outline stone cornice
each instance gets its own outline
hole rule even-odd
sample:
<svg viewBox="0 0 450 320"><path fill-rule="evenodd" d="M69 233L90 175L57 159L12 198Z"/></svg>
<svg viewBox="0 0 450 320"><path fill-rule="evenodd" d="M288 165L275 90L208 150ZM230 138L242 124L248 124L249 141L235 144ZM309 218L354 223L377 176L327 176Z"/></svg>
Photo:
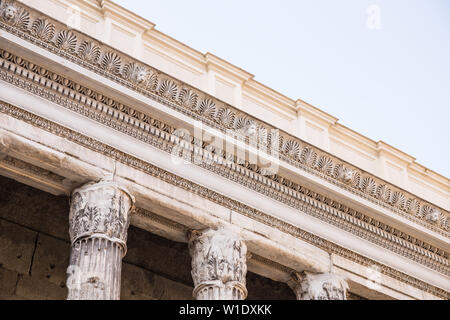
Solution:
<svg viewBox="0 0 450 320"><path fill-rule="evenodd" d="M58 22L50 18L43 19L39 18L43 14L25 8L18 8L17 14L27 18L15 19L8 21L0 19L0 27L7 30L52 52L60 55L93 71L165 104L223 131L247 123L254 123L258 126L258 130L267 132L275 128L253 118L242 112L175 79L152 68L145 66L125 55L97 42L80 33L68 30ZM354 193L384 206L405 217L414 216L425 219L434 210L433 206L374 176L294 137L282 132L280 139L280 146L283 160L299 168L304 169L319 176L323 176L324 168L319 166L326 164L325 172L326 179ZM348 184L343 184L334 174L336 168L344 166L354 171L354 179ZM434 229L433 224L439 223L444 230L448 230L449 213L442 209L440 212L440 218L429 224ZM145 71L146 77L144 83L136 83L135 74L140 71ZM185 100L186 94L182 95L183 89L189 97L196 96L194 105L192 99ZM234 116L225 118L218 116L225 113ZM39 27L49 32L41 33ZM30 14L36 17L34 21L30 18ZM231 118L236 119L232 123L228 122ZM94 56L89 55L94 52Z"/></svg>
<svg viewBox="0 0 450 320"><path fill-rule="evenodd" d="M241 83L253 78L253 75L237 67L230 68L228 65L224 65L226 62L218 57L208 52L204 55L206 60L207 68L210 69L218 69L227 74L237 82Z"/></svg>
<svg viewBox="0 0 450 320"><path fill-rule="evenodd" d="M198 52L193 49L188 47L182 43L166 35L155 29L151 29L151 30L143 34L143 39L152 39L153 44L148 41L144 42L143 45L146 48L152 48L159 55L170 57L170 60L174 60L178 64L190 70L196 74L201 74L202 70L204 70L204 57L202 53ZM164 48L168 48L167 53L163 53L153 48L155 43ZM179 58L183 56L183 59Z"/></svg>
<svg viewBox="0 0 450 320"><path fill-rule="evenodd" d="M101 9L104 15L114 16L123 21L129 26L133 28L142 33L152 29L155 25L147 20L138 16L130 11L124 8L109 0L99 0L98 2Z"/></svg>
<svg viewBox="0 0 450 320"><path fill-rule="evenodd" d="M153 28L147 34L152 35L152 39L147 39L142 42L142 46L152 47L152 52L157 54L172 62L174 62L183 69L187 69L194 74L195 78L198 76L203 77L206 69L206 63L204 58L204 54L188 46ZM253 87L251 94L247 93L247 87L243 86L242 91L244 95L252 95L254 94L265 97L261 103L264 106L270 106L269 110L280 116L285 113L295 114L295 101L285 96L284 103L277 103L266 97L281 97L281 94L251 79L246 83ZM450 180L444 176L428 169L421 172L426 176L426 180L434 185L436 182L439 195L433 190L434 195L438 205L443 206L448 212L450 204L446 200L446 196L450 195ZM64 7L68 6L68 0L45 0L43 3L44 10L50 11L47 6L55 1ZM409 186L400 181L394 180L391 183L398 184L413 193L420 189L416 189L416 185L413 183ZM379 174L366 164L356 161L359 165L376 175ZM370 139L355 131L354 133L358 140L370 140ZM98 5L95 0L78 0L78 4L86 3ZM40 6L34 4L32 0L21 0L28 3L33 7L40 10ZM232 65L225 61L224 65L228 68L233 69ZM99 13L95 16L102 21L101 12L97 9ZM142 19L136 15L130 12L131 16L135 15L137 20ZM384 171L383 178L390 179ZM370 152L376 153L376 145ZM146 58L138 53L138 58ZM413 176L417 171L409 171ZM294 130L291 130L296 135L299 133ZM342 127L338 122L335 126ZM122 50L129 52L126 47ZM353 150L359 151L357 146ZM104 26L105 31L109 26ZM203 85L197 82L196 85ZM126 25L121 25L126 29ZM175 54L177 58L172 58ZM162 42L166 45L161 46ZM345 130L346 133L351 130ZM395 158L395 155L389 155ZM347 160L352 162L351 158ZM441 195L444 191L445 195ZM425 194L421 196L427 197ZM81 7L86 7L86 4ZM204 90L207 90L205 85ZM187 81L191 81L186 78ZM117 20L120 25L121 23Z"/></svg>
<svg viewBox="0 0 450 320"><path fill-rule="evenodd" d="M447 291L431 285L404 273L333 243L285 222L223 195L175 175L113 148L91 138L52 122L8 104L0 103L0 112L4 113L15 118L74 142L93 151L98 152L118 161L158 178L168 183L172 184L199 195L251 218L257 221L285 232L325 250L355 262L364 266L376 266L380 268L381 273L425 291L444 299L449 299L450 295ZM140 213L145 216L145 211ZM178 229L178 225L173 227Z"/></svg>
<svg viewBox="0 0 450 320"><path fill-rule="evenodd" d="M412 197L398 189L390 190L389 186L379 183L374 179L369 176L364 177L360 173L356 171L356 176L350 185L342 183L336 175L337 168L345 166L351 168L346 164L338 162L339 159L329 158L325 153L321 156L320 150L314 149L308 145L302 148L300 143L290 140L286 140L280 143L282 153L281 157L287 162L301 168L320 176L324 176L325 172L326 179L332 181L345 189L351 188L353 192L373 201L380 203L394 211L400 213L404 216L408 216L408 209L412 214L416 218L425 218L427 213L423 210L432 210L430 205L425 202L420 203L420 200L415 201ZM160 102L165 102L172 107L176 106L176 110L180 111L193 117L198 120L202 120L209 125L224 130L223 126L218 125L214 119L205 119L204 115L200 114L194 110L186 110L166 99L160 95L152 95L153 98ZM130 108L119 103L103 97L101 103L109 104L113 107L125 110L125 112L130 112ZM448 217L445 221L445 210L439 222L444 230L448 230ZM91 91L84 101L88 101L91 99L96 99L97 94ZM385 187L386 197L379 197L378 191ZM393 208L392 203L394 195L397 195L398 206ZM78 87L78 91L89 90L78 84L73 84L74 88ZM243 122L250 121L248 117L242 116ZM52 73L46 71L48 80ZM428 226L435 230L434 224L428 224ZM78 92L71 93L76 96L80 96ZM23 62L21 68L27 66ZM413 202L416 207L410 207ZM139 117L147 117L144 115L139 115ZM326 164L328 168L323 167Z"/></svg>
<svg viewBox="0 0 450 320"><path fill-rule="evenodd" d="M173 134L176 129L161 121L140 113L129 106L119 105L106 96L102 95L101 99L93 100L94 96L98 98L100 94L36 65L29 69L29 62L0 50L0 55L8 60L0 59L0 78L53 102L165 151L171 153L175 148L182 146L188 150L194 150L194 157L199 156L214 159L214 163L201 162L200 166L212 172L244 185L249 188L311 215L333 225L425 265L444 274L450 274L447 253L420 240L348 207L279 176L267 177L259 175L256 168L246 167L239 164L239 159L223 157L221 153L197 147L195 142L186 141ZM33 68L39 70L39 74L33 72ZM20 61L22 66L14 65ZM17 75L21 75L22 79L18 79Z"/></svg>
<svg viewBox="0 0 450 320"><path fill-rule="evenodd" d="M344 144L348 144L348 147L352 149L356 149L361 152L375 159L376 157L376 147L377 143L374 141L362 136L356 132L349 128L341 124L337 123L329 127L331 132L332 132L334 136L330 139L338 140L342 141ZM351 143L348 143L350 139Z"/></svg>
<svg viewBox="0 0 450 320"><path fill-rule="evenodd" d="M258 126L258 130L267 132L275 128L255 119L240 111L169 76L141 63L82 34L74 31L68 31L63 25L48 17L44 20L39 18L43 14L30 9L21 9L16 5L18 9L17 15L28 15L28 20L14 19L12 21L0 20L0 27L9 31L53 52L137 91L147 96L158 96L158 100L163 100L170 106L177 105L177 110L189 111L207 124L222 130L232 127L236 127L237 123L244 123L253 122ZM351 188L353 193L364 193L366 198L372 199L378 202L384 202L384 206L392 208L391 203L393 194L400 194L403 203L401 208L393 208L395 212L399 210L405 212L412 211L412 215L427 216L421 207L426 206L425 211L432 206L426 202L418 209L405 207L404 203L416 198L396 187L376 177L325 152L281 131L280 147L286 161L300 168L304 166L303 161L315 160L308 166L314 168L313 172L321 171L317 162L322 158L325 162L331 161L331 166L335 168L344 165L356 172L354 181L344 188ZM195 104L186 103L182 96L183 88L196 96ZM230 112L234 115L235 123L223 123L223 119L217 115ZM147 76L143 83L138 83L133 78L134 72L145 71ZM364 180L370 180L373 187L367 192ZM36 33L37 28L49 29L49 33L45 34ZM448 230L448 212L443 210L444 220ZM377 194L378 187L386 191L385 196ZM313 159L302 159L303 153L308 153ZM85 50L93 50L97 53L92 57ZM35 20L30 19L30 13Z"/></svg>
<svg viewBox="0 0 450 320"><path fill-rule="evenodd" d="M295 102L291 99L257 81L253 79L248 80L250 81L245 82L244 86L247 92L258 97L264 97L264 100L268 100L277 107L273 110L279 109L275 112L292 115L295 114L295 108L293 108Z"/></svg>
<svg viewBox="0 0 450 320"><path fill-rule="evenodd" d="M298 99L296 102L296 108L297 112L304 113L308 114L319 120L319 121L324 123L328 126L330 126L337 123L338 119L319 109L307 103L302 100Z"/></svg>
<svg viewBox="0 0 450 320"><path fill-rule="evenodd" d="M380 155L385 154L387 154L394 155L395 159L401 163L402 162L408 165L412 164L416 159L413 157L389 145L382 141L377 142L377 150Z"/></svg>

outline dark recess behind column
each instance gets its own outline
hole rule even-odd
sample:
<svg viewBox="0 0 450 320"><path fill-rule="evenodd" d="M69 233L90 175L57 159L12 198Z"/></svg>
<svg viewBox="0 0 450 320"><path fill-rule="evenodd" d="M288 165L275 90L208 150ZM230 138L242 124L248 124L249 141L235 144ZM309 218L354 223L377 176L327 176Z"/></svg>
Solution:
<svg viewBox="0 0 450 320"><path fill-rule="evenodd" d="M69 199L64 196L54 196L0 175L0 299L65 299L67 292L65 285L66 272L70 250L68 227ZM122 279L122 299L192 299L191 293L193 285L190 273L190 259L187 244L172 241L131 226L129 230L128 243L128 252L124 260ZM296 299L292 290L285 284L248 272L247 276L248 300L276 299Z"/></svg>

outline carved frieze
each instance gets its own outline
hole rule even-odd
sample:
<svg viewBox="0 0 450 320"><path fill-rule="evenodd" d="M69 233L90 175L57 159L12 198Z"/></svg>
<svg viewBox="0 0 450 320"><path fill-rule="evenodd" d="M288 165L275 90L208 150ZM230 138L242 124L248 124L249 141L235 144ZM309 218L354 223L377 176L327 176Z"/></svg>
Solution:
<svg viewBox="0 0 450 320"><path fill-rule="evenodd" d="M74 142L84 147L107 156L124 164L140 170L157 178L199 195L242 214L257 221L280 230L329 252L350 260L363 266L377 266L381 273L407 284L445 299L450 299L450 295L448 292L402 272L361 255L353 251L310 233L292 225L223 195L159 168L84 135L4 102L0 102L0 112L44 130ZM423 254L418 258L422 259L426 257Z"/></svg>
<svg viewBox="0 0 450 320"><path fill-rule="evenodd" d="M129 87L170 107L223 131L231 128L247 136L260 136L276 128L270 126L192 87L110 48L79 32L70 30L63 24L17 2L2 2L0 9L0 27L57 54L94 71L95 72ZM266 150L268 146L275 146L276 150L267 150L268 153L275 152L280 155L281 159L351 191L356 194L388 208L404 216L419 218L425 223L449 231L449 214L379 179L286 133L281 132L275 144L270 143L275 137L268 135L266 139L261 139L258 145ZM421 215L423 206L430 206L441 213L438 218L436 212L432 215ZM284 186L290 181L283 181ZM420 209L415 209L414 202ZM107 101L113 105L115 101ZM264 174L264 169L258 171ZM145 118L146 114L139 117Z"/></svg>
<svg viewBox="0 0 450 320"><path fill-rule="evenodd" d="M28 26L30 22L30 17L28 12L24 8L18 7L12 2L0 1L0 9L1 11L0 16L3 21L8 24L21 30L27 30Z"/></svg>
<svg viewBox="0 0 450 320"><path fill-rule="evenodd" d="M447 253L364 215L337 202L314 192L277 175L263 178L259 177L258 168L247 164L234 157L231 158L193 140L192 142L178 135L176 130L159 120L154 119L136 111L129 107L116 103L111 99L31 63L0 49L1 56L7 60L0 59L0 67L16 71L16 75L9 75L0 70L0 77L23 88L70 109L132 136L170 153L174 146L181 145L190 150L190 143L204 148L194 148L194 152L204 156L210 153L209 158L214 159L213 163L200 161L199 165L209 170L245 185L257 191L353 233L368 240L420 262L436 270L448 273ZM373 193L377 192L372 178L366 177L362 183L364 189L369 190ZM318 162L322 171L330 171L329 158L323 157ZM311 152L305 152L302 157L306 162L311 156ZM344 167L334 168L342 174L349 170ZM394 193L393 197L396 201L401 203L402 198ZM423 249L429 251L428 258L423 259ZM219 160L218 155L227 157L225 164ZM44 89L33 83L33 78L45 87ZM22 74L28 78L17 79L17 74ZM252 170L255 174L249 175L245 170ZM324 210L323 203L331 207ZM379 189L378 193L383 194L383 189ZM46 88L55 88L53 92ZM129 121L130 117L134 117L134 121ZM137 129L130 130L130 125ZM229 163L237 164L229 167ZM443 223L447 220L443 219L439 223ZM238 172L239 176L231 172ZM443 269L441 264L446 265ZM221 165L226 165L226 169ZM360 229L365 231L361 233Z"/></svg>
<svg viewBox="0 0 450 320"><path fill-rule="evenodd" d="M187 150L191 150L192 145L200 146L193 151L201 157L208 155L212 162L199 161L199 165L206 169L236 181L275 199L353 233L368 240L420 262L436 270L448 272L448 254L440 249L436 248L361 213L347 207L334 200L325 197L277 175L266 177L259 177L259 168L237 158L222 154L216 149L205 146L189 137L181 136L178 131L161 121L147 116L94 91L0 49L0 54L5 60L0 59L0 67L16 71L16 75L5 74L0 68L0 77L19 86L70 109L132 136L170 153L181 145ZM361 183L363 189L372 194L385 194L385 188L377 189L373 178L366 177ZM353 170L341 166L333 168L345 182L347 176L353 179ZM317 163L323 173L331 170L329 157L321 157ZM405 203L405 199L399 192L394 192L392 196L395 202L400 204ZM312 156L310 151L303 153L301 157L307 162ZM434 228L445 223L444 215L441 215L441 220L430 227ZM284 149L296 151L298 146L287 144ZM423 250L427 250L429 258L423 259ZM33 82L33 78L45 87L41 88ZM17 74L23 74L23 80L17 80ZM232 171L238 172L240 176L234 175ZM433 207L423 206L429 211ZM226 156L225 162L219 159ZM130 130L130 126L134 126L135 130ZM430 261L439 261L438 265ZM247 171L254 171L251 176ZM47 88L55 88L53 92ZM325 211L324 204L328 207ZM134 117L134 121L128 120ZM445 264L444 268L439 264Z"/></svg>

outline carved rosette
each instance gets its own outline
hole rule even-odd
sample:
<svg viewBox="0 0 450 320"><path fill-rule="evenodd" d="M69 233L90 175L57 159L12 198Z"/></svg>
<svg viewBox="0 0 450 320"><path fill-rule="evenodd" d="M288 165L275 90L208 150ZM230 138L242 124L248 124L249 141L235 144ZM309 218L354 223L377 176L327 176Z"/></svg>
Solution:
<svg viewBox="0 0 450 320"><path fill-rule="evenodd" d="M345 278L335 274L329 273L317 274L313 274L306 272L296 273L293 276L293 283L291 286L295 293L298 300L346 300L348 285Z"/></svg>
<svg viewBox="0 0 450 320"><path fill-rule="evenodd" d="M97 183L90 183L72 193L69 221L69 232L72 244L70 263L67 272L68 276L67 283L69 300L120 300L120 284L122 259L126 252L127 231L130 223L130 213L134 203L134 199L127 190L112 181L103 180Z"/></svg>
<svg viewBox="0 0 450 320"><path fill-rule="evenodd" d="M432 205L412 195L387 185L369 174L342 162L336 158L283 133L276 133L277 137L270 135L270 148L266 140L268 131L276 131L276 127L271 127L214 98L162 73L155 69L129 58L107 46L96 42L91 38L76 31L37 11L12 0L0 0L0 28L14 34L51 52L73 56L69 60L84 66L96 67L95 72L101 75L118 77L127 82L127 86L149 97L157 93L167 106L174 108L174 103L185 109L185 113L195 118L200 117L214 122L225 130L230 129L243 136L248 136L248 141L251 145L258 140L263 149L275 154L281 149L281 155L302 166L306 166L315 172L346 184L345 189L360 193L365 198L376 203L381 201L403 215L410 215L432 225L428 227L441 229L446 232L450 229L449 214L448 210L442 211L440 217L435 213L426 217L420 214L423 207ZM44 82L44 78L54 74L42 68L38 71ZM263 168L258 168L259 172L273 179L276 175L272 174ZM149 115L136 112L132 116L140 115L140 121ZM92 99L99 100L97 94L89 90ZM31 79L32 75L28 69L23 75ZM302 187L296 184L291 184L292 189ZM21 71L19 67L15 72L20 75ZM403 199L408 199L407 206ZM395 199L390 196L396 193Z"/></svg>
<svg viewBox="0 0 450 320"><path fill-rule="evenodd" d="M245 243L231 230L221 225L217 230L211 229L201 232L194 231L189 234L189 249L192 260L192 269L191 273L193 278L194 284L193 296L198 300L241 300L245 299L247 295L246 284L246 276L247 268L246 259L247 249Z"/></svg>

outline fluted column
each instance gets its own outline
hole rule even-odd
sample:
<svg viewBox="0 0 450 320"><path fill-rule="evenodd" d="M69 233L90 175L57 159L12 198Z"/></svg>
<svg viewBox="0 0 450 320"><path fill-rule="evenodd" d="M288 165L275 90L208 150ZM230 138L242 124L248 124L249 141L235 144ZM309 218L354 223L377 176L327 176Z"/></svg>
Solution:
<svg viewBox="0 0 450 320"><path fill-rule="evenodd" d="M239 237L228 228L221 226L217 230L211 229L202 232L196 231L190 232L189 237L189 251L192 258L192 269L191 273L193 278L194 284L193 296L198 300L241 300L245 299L247 295L246 284L246 276L247 268L246 259L247 249L245 244Z"/></svg>
<svg viewBox="0 0 450 320"><path fill-rule="evenodd" d="M127 230L130 222L130 213L134 203L134 198L128 191L113 181L103 180L97 183L90 183L72 192L69 221L69 230L72 246L69 266L67 270L68 277L67 281L68 293L68 300L120 300L121 264L126 251Z"/></svg>
<svg viewBox="0 0 450 320"><path fill-rule="evenodd" d="M306 272L293 274L293 280L291 287L294 291L298 300L346 300L346 294L348 289L348 285L345 279L341 276L330 273L314 274Z"/></svg>

